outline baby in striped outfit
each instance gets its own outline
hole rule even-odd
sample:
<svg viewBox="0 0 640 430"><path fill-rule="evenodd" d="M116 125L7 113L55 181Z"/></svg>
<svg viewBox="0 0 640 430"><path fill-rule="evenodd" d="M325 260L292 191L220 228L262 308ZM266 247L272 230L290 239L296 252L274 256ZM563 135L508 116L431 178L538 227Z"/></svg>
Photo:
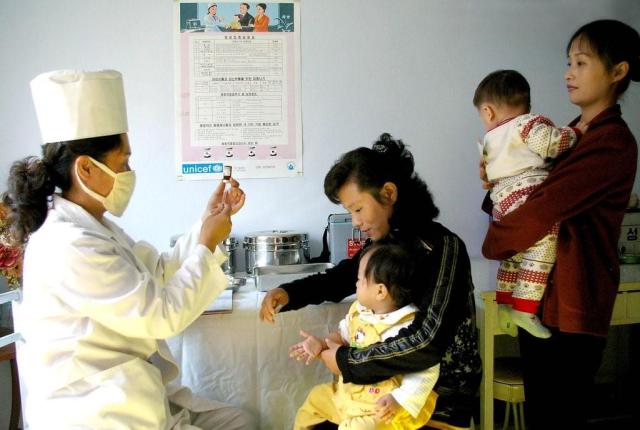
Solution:
<svg viewBox="0 0 640 430"><path fill-rule="evenodd" d="M558 128L546 117L530 113L530 88L526 79L515 70L498 70L487 75L477 87L473 101L487 132L479 144L487 180L492 184L490 195L493 205L493 217L497 221L521 205L528 197L546 178L555 158L574 146L584 130L570 127ZM551 334L536 315L552 269L556 259L556 247L559 224L555 224L548 233L527 250L501 262L498 270L496 294L499 324L503 331L513 336L517 335L517 326L540 338L548 338Z"/></svg>

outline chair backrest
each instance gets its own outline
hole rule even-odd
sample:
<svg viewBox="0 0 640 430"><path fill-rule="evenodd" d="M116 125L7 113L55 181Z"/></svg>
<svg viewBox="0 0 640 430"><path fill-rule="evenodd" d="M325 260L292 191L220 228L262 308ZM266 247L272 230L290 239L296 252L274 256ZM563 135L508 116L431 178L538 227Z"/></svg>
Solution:
<svg viewBox="0 0 640 430"><path fill-rule="evenodd" d="M22 297L21 289L16 289L0 294L0 304L15 301L20 301ZM22 336L18 333L14 332L4 336L0 337L0 348L10 344L18 341L22 339Z"/></svg>

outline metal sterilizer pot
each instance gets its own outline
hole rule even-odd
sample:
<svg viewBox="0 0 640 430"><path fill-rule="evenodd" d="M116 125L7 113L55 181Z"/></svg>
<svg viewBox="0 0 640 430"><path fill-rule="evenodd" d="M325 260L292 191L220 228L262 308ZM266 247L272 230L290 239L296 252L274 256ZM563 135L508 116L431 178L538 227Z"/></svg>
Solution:
<svg viewBox="0 0 640 430"><path fill-rule="evenodd" d="M307 263L310 257L310 253L308 237L307 233L285 230L272 230L252 233L246 236L243 245L245 250L246 272L252 275L255 267L286 265Z"/></svg>

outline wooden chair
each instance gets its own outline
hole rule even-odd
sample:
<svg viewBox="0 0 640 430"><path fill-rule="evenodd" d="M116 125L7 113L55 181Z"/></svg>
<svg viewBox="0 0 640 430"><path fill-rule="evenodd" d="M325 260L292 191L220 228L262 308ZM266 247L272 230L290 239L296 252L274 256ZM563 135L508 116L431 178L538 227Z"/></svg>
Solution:
<svg viewBox="0 0 640 430"><path fill-rule="evenodd" d="M9 361L11 371L12 391L11 412L9 426L9 430L15 430L19 428L21 406L21 402L18 371L16 357L16 350L14 342L20 339L20 335L12 332L10 328L0 327L0 362ZM0 304L20 299L20 290L15 290L0 294Z"/></svg>
<svg viewBox="0 0 640 430"><path fill-rule="evenodd" d="M525 430L524 409L525 393L520 361L518 357L501 357L494 360L493 398L506 402L504 423L502 429L505 430L509 427L509 422L512 415L515 430Z"/></svg>
<svg viewBox="0 0 640 430"><path fill-rule="evenodd" d="M483 302L483 308L477 310L484 315L479 319L480 331L480 345L483 370L483 379L480 396L481 410L481 430L493 430L493 399L496 398L494 391L497 369L494 365L494 337L503 333L498 326L497 317L497 307L494 291L485 291L481 293L481 299L475 302ZM621 265L621 276L623 281L619 286L611 320L611 325L640 324L640 283L637 279L638 275L638 265ZM484 381L494 381L488 384Z"/></svg>
<svg viewBox="0 0 640 430"><path fill-rule="evenodd" d="M514 421L516 430L524 429L524 416L523 412L524 392L524 384L517 359L511 357L505 358L494 358L494 336L503 334L497 322L497 304L495 298L495 291L482 292L483 311L480 330L480 345L483 369L483 377L481 387L481 430L494 430L494 398L507 402L505 413L505 422L503 428L508 426L511 412L513 412Z"/></svg>

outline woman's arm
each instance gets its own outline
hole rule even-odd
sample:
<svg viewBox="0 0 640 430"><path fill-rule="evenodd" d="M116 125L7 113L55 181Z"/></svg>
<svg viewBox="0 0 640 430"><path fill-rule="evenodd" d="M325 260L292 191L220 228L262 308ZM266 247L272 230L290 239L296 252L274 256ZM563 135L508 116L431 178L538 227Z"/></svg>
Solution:
<svg viewBox="0 0 640 430"><path fill-rule="evenodd" d="M286 291L290 300L287 305L283 307L281 311L286 311L299 309L310 304L319 304L325 301L329 301L338 302L355 292L355 286L357 279L358 262L360 257L360 252L352 258L343 260L334 267L329 269L325 273L314 275L279 286Z"/></svg>
<svg viewBox="0 0 640 430"><path fill-rule="evenodd" d="M473 287L470 276L470 262L464 245L460 239L449 232L443 235L441 244L432 251L433 258L429 265L429 274L425 280L423 303L419 304L420 314L408 328L402 330L398 336L362 349L342 347L337 350L336 360L345 382L351 382L359 384L375 383L401 373L410 373L420 371L440 363L444 352L452 343L459 326L467 319L473 316Z"/></svg>
<svg viewBox="0 0 640 430"><path fill-rule="evenodd" d="M90 232L74 239L60 249L66 260L65 265L58 265L52 276L57 280L54 292L63 302L80 313L86 315L115 331L127 336L149 339L163 339L173 336L183 330L199 316L209 303L227 287L228 281L220 267L225 258L219 250L213 253L204 245L197 245L193 252L180 263L171 262L171 267L178 266L166 280L162 267L170 262L160 260L158 252L151 252L151 247L145 247L146 254L134 257L129 247L121 246L110 238ZM142 266L141 256L152 270ZM150 262L155 257L155 263Z"/></svg>
<svg viewBox="0 0 640 430"><path fill-rule="evenodd" d="M629 196L614 196L611 191L618 189L617 185L628 181L629 176L635 174L637 150L629 145L628 129L619 127L617 131L609 131L598 138L589 138L588 132L583 139L566 157L559 161L545 181L532 193L524 204L497 222L491 223L482 248L483 255L487 258L501 260L527 249L548 232L554 224L577 216L601 204L605 199L620 198L625 199Z"/></svg>

